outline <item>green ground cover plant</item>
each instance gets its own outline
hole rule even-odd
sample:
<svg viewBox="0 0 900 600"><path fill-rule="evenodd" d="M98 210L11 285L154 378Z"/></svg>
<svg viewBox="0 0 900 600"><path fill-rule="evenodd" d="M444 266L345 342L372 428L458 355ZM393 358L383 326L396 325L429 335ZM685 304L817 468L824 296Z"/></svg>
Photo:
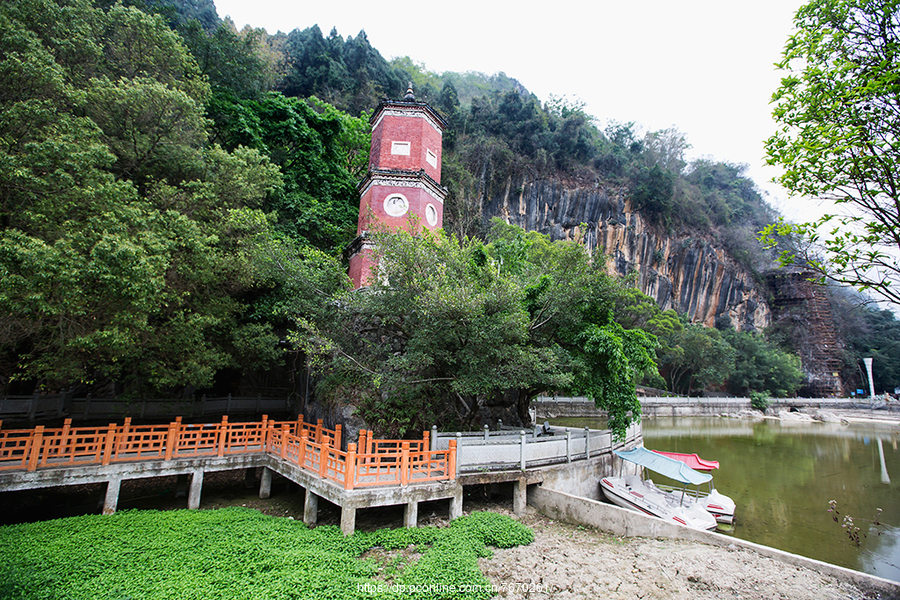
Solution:
<svg viewBox="0 0 900 600"><path fill-rule="evenodd" d="M336 526L309 528L299 521L267 516L252 509L234 507L210 511L124 511L112 516L91 515L0 527L0 545L4 559L0 565L0 597L19 600L34 599L237 599L488 598L492 596L490 585L478 568L477 558L492 555L489 546L504 548L531 543L534 537L533 530L504 515L486 512L467 514L443 528L385 529L344 537ZM411 548L422 555L386 580L379 577L379 560L362 556L371 549L390 551Z"/></svg>

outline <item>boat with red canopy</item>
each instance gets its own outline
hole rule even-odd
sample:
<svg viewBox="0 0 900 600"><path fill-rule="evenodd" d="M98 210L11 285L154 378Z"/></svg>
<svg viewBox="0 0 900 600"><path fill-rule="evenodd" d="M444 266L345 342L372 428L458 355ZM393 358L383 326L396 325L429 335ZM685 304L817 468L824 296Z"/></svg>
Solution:
<svg viewBox="0 0 900 600"><path fill-rule="evenodd" d="M701 458L696 454L692 454L668 452L653 450L653 452L681 461L694 470L709 471L719 468L719 462L717 461L706 460Z"/></svg>
<svg viewBox="0 0 900 600"><path fill-rule="evenodd" d="M699 503L711 514L715 517L717 522L727 524L732 524L734 520L735 504L731 498L720 493L714 488L713 479L709 479L709 492L697 491ZM697 454L668 452L653 450L654 453L676 460L697 471L709 472L719 468L719 462L700 458Z"/></svg>

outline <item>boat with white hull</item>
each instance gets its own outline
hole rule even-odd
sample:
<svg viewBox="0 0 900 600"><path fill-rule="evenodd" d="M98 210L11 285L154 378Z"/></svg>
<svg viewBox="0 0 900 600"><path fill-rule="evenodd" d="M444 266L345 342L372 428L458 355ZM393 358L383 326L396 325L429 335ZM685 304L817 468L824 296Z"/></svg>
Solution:
<svg viewBox="0 0 900 600"><path fill-rule="evenodd" d="M645 480L635 474L617 477L609 476L601 479L600 486L603 493L609 500L619 506L696 529L705 530L715 529L717 525L716 519L697 501L696 497L689 495L685 490L666 490L656 486L650 479ZM639 465L684 484L698 485L709 481L711 476L693 470L683 463L639 447L629 451L613 451L622 459Z"/></svg>
<svg viewBox="0 0 900 600"><path fill-rule="evenodd" d="M687 491L696 496L701 505L716 518L717 522L730 525L734 523L735 503L731 498L718 492L715 488L712 479L709 480L707 492L701 489ZM718 461L704 460L696 454L673 453L654 450L653 452L682 462L692 469L708 473L713 469L717 469L719 465ZM672 489L665 486L658 486L664 489Z"/></svg>

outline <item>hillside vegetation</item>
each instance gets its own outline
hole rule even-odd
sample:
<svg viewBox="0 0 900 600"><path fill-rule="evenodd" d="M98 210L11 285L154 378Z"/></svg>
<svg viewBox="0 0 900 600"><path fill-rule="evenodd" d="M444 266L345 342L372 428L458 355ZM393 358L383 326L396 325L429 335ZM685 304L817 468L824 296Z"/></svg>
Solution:
<svg viewBox="0 0 900 600"><path fill-rule="evenodd" d="M346 38L312 28L273 35L213 19L206 3L113 4L105 1L9 0L0 8L0 384L7 394L72 388L120 398L250 390L262 383L293 386L308 363L321 401L358 403L371 422L410 431L445 423L472 423L493 413L474 409L492 404L523 417L532 394L549 389L589 393L624 415L632 408L635 378L685 394L709 388L791 394L800 381L794 358L758 333L699 328L657 305L622 281L588 271L579 286L566 288L566 262L601 265L603 256L581 256L560 241L487 222L476 210L478 197L511 176L557 177L580 185L621 185L633 205L663 230L702 229L725 245L751 269L758 263L752 233L770 220L771 212L739 165L683 159L687 138L675 129L641 134L633 123L600 125L578 106L556 98L544 104L508 76L428 72L408 58L386 61L362 33ZM388 306L348 293L342 252L355 235L358 206L356 185L367 169L370 112L382 97L401 98L408 82L448 119L442 181L451 191L445 210L447 236L391 249L454 261L466 278L410 280L409 294L431 294L437 309L464 320L465 310L500 315L522 329L475 328L452 336L415 337L401 325L431 319L435 313L415 315L408 301ZM609 368L634 359L627 382L615 378ZM579 306L562 319L550 299ZM370 318L369 334L343 336ZM424 396L439 411L417 410ZM383 361L384 340L390 340L391 361ZM550 298L553 289L566 289L567 298ZM647 340L621 352L643 334Z"/></svg>

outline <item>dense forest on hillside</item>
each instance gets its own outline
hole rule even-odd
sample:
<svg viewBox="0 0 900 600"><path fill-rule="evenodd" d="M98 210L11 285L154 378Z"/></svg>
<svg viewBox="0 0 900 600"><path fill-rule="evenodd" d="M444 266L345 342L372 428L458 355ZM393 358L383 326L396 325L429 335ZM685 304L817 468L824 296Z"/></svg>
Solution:
<svg viewBox="0 0 900 600"><path fill-rule="evenodd" d="M9 0L0 9L0 389L9 394L72 388L121 397L235 392L273 385L304 391L294 380L307 363L317 377L321 399L357 401L372 423L404 414L399 434L441 422L474 423L484 397L497 405L526 402L530 394L550 389L594 394L628 412L635 379L682 394L709 389L791 395L802 377L786 337L692 325L634 289L586 266L603 258L584 256L544 236L486 222L475 209L485 186L516 174L622 186L633 205L663 230L705 230L751 270L763 263L753 235L774 217L742 166L703 160L685 163L686 136L675 129L642 134L635 123L612 123L603 128L582 107L556 98L543 103L506 74L431 73L408 58L386 61L362 33L347 38L312 27L274 35L219 20L211 3ZM355 234L358 209L357 183L367 170L370 112L383 97L400 98L408 84L447 118L442 183L451 191L445 209L446 237L394 246L399 265L404 252L455 262L483 293L466 296L445 279L410 280L419 292L433 294L435 313L403 315L411 323L427 324L434 314L496 316L523 328L520 335L487 322L468 339L494 339L502 350L482 366L506 377L460 376L459 364L487 357L485 348L435 335L428 339L387 331L370 339L393 339L388 362L382 347L341 336L369 318L373 327L388 327L384 311L405 307L348 294L342 253ZM846 363L900 330L890 314L861 310ZM551 290L566 290L577 311L563 320L550 319ZM615 358L635 377L588 382L587 373L608 369ZM885 348L882 388L900 384L896 355ZM565 288L567 259L584 271L578 286ZM427 410L409 410L414 397L431 399Z"/></svg>

